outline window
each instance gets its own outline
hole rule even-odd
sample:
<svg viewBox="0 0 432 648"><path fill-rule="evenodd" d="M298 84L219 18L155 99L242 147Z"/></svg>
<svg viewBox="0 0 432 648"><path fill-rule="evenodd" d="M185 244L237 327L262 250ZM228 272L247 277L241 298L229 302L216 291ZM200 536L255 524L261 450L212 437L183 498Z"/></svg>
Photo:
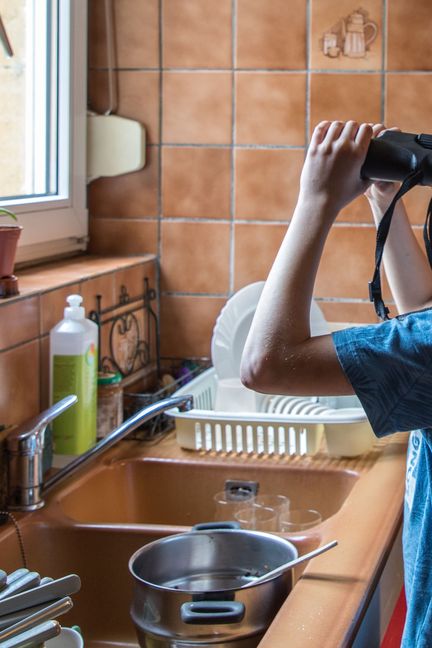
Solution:
<svg viewBox="0 0 432 648"><path fill-rule="evenodd" d="M0 0L0 16L4 29L0 52L0 84L1 90L0 113L0 204L16 212L23 229L17 257L18 262L44 258L85 248L87 239L86 180L86 78L87 56L87 0ZM14 56L7 57L7 42Z"/></svg>

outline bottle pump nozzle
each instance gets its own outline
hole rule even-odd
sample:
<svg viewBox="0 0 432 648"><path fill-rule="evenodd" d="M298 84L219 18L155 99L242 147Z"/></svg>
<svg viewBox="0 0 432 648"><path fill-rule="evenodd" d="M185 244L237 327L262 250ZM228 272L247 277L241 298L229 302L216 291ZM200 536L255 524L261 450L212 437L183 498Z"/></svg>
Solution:
<svg viewBox="0 0 432 648"><path fill-rule="evenodd" d="M69 306L64 309L64 314L65 318L76 319L83 319L85 316L85 309L81 305L83 300L82 296L77 294L69 295L66 300Z"/></svg>

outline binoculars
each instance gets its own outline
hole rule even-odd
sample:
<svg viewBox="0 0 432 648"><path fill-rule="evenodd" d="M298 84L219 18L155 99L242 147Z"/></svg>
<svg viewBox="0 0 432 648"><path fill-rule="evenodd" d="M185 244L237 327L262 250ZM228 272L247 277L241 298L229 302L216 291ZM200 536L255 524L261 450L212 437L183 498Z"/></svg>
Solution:
<svg viewBox="0 0 432 648"><path fill-rule="evenodd" d="M393 131L385 131L381 136L371 140L364 164L361 170L361 176L366 179L389 181L402 181L411 173L418 170L422 171L421 178L417 184L432 186L432 134L416 134Z"/></svg>

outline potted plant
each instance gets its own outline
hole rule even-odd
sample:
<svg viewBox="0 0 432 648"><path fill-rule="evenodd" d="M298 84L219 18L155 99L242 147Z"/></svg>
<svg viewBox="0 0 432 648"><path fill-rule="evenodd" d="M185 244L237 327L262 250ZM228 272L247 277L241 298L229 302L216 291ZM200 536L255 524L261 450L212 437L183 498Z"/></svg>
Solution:
<svg viewBox="0 0 432 648"><path fill-rule="evenodd" d="M3 225L0 225L0 278L6 277L10 277L13 273L14 268L16 251L19 237L21 233L22 227L17 224L7 224ZM15 221L17 220L16 215L12 212L4 208L0 208L0 216L5 216L10 218Z"/></svg>

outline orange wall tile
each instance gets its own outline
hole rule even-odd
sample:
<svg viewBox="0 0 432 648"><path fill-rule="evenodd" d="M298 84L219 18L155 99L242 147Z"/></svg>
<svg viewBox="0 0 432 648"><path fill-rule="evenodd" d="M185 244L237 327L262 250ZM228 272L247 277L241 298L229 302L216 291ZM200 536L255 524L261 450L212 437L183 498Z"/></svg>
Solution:
<svg viewBox="0 0 432 648"><path fill-rule="evenodd" d="M231 165L231 152L228 148L186 147L167 147L162 148L162 208L164 217L229 218L230 214Z"/></svg>
<svg viewBox="0 0 432 648"><path fill-rule="evenodd" d="M201 144L229 144L231 140L231 115L232 83L230 74L226 72L203 72L165 72L163 76L163 116L162 137L164 143Z"/></svg>
<svg viewBox="0 0 432 648"><path fill-rule="evenodd" d="M305 142L305 134L306 74L289 74L262 72L238 72L236 76L237 105L236 118L236 144L270 144L303 146Z"/></svg>
<svg viewBox="0 0 432 648"><path fill-rule="evenodd" d="M236 65L240 68L263 68L304 69L306 65L306 0L292 0L288 3L284 0L273 0L267 3L260 0L237 0L237 40Z"/></svg>
<svg viewBox="0 0 432 648"><path fill-rule="evenodd" d="M231 66L232 58L232 5L231 0L220 0L216 3L212 0L165 0L163 4L162 27L164 36L162 41L163 53L163 63L165 67L214 68L226 68Z"/></svg>
<svg viewBox="0 0 432 648"><path fill-rule="evenodd" d="M162 222L161 243L161 289L172 292L201 293L227 293L229 289L230 251L229 243L230 239L230 228L228 224L217 223L187 222Z"/></svg>
<svg viewBox="0 0 432 648"><path fill-rule="evenodd" d="M427 1L393 0L387 3L385 21L382 0L364 0L360 8L349 0L236 0L194 0L135 3L119 1L117 30L119 103L126 115L142 120L148 126L151 143L148 167L135 174L97 180L89 186L92 249L104 252L158 251L161 255L162 297L162 350L177 356L208 354L213 323L223 302L212 296L229 294L248 283L265 278L296 205L301 170L308 140L315 124L322 119L352 119L387 123L412 132L429 132L432 103L428 26L432 19L432 5ZM373 262L375 232L368 203L362 196L341 211L326 246L315 289L328 318L355 322L374 321L373 310L366 295ZM94 40L90 62L91 95L100 108L106 95L103 48L103 30L100 23L90 27ZM417 187L405 200L412 224L422 225L431 190ZM151 33L146 44L136 42L140 23L147 34L157 21L161 33ZM90 22L102 23L100 1L90 12ZM176 335L176 323L193 319L194 338L185 322L181 335ZM364 29L364 41L349 36L361 24ZM336 43L336 50L324 51L329 39ZM386 298L391 297L383 275ZM342 262L345 270L343 278L338 271ZM127 29L133 34L128 44Z"/></svg>

